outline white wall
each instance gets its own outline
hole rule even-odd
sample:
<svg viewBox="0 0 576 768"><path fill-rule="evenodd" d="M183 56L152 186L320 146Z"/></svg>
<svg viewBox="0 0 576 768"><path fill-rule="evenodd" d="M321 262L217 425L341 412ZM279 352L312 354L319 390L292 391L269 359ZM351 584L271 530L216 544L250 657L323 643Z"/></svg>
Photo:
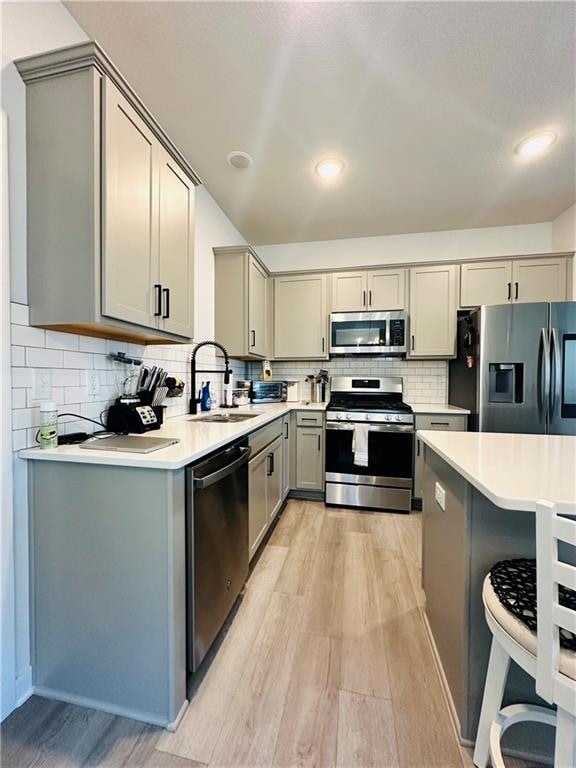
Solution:
<svg viewBox="0 0 576 768"><path fill-rule="evenodd" d="M258 254L271 271L284 271L381 265L389 263L431 262L449 260L473 260L496 256L504 257L552 252L552 226L550 222L534 224L385 236L324 241L257 246Z"/></svg>
<svg viewBox="0 0 576 768"><path fill-rule="evenodd" d="M574 204L554 220L552 222L552 233L553 249L556 251L571 251L576 252L576 204ZM573 280L572 289L572 298L576 301L576 256L574 256L572 276Z"/></svg>
<svg viewBox="0 0 576 768"><path fill-rule="evenodd" d="M25 87L12 61L20 57L84 41L88 38L60 2L0 3L2 27L1 105L8 118L9 203L11 296L12 302L12 366L11 370L13 450L33 444L38 415L32 396L33 371L37 365L52 369L52 396L66 409L91 417L100 412L116 394L116 374L106 355L111 350L125 350L144 357L146 362L158 363L186 380L191 346L134 347L119 343L68 334L54 333L28 327L26 264L26 206ZM13 455L14 512L2 506L2 515L13 515L14 531L14 573L3 570L2 593L14 593L15 611L15 657L16 681L6 679L6 674L14 673L2 655L2 690L13 694L4 698L0 718L5 717L16 703L29 695L31 680L29 632L28 536L27 464ZM214 338L214 280L213 247L242 244L246 242L204 187L196 188L195 253L195 340ZM87 397L81 384L86 369L99 371L101 395ZM187 392L185 397L171 404L169 411L175 415L187 410ZM64 426L65 431L90 429L86 422L70 421ZM208 352L201 361L208 367L220 364ZM6 269L0 277L1 283L7 285Z"/></svg>

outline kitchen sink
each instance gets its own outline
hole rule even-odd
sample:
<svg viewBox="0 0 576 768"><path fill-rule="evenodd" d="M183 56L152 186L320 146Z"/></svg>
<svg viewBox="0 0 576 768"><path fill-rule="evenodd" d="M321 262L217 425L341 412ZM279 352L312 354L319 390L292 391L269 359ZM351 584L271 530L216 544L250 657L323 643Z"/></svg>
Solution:
<svg viewBox="0 0 576 768"><path fill-rule="evenodd" d="M256 418L259 414L232 413L228 414L219 413L210 415L198 417L191 417L191 421L201 422L232 423L241 422L252 418Z"/></svg>

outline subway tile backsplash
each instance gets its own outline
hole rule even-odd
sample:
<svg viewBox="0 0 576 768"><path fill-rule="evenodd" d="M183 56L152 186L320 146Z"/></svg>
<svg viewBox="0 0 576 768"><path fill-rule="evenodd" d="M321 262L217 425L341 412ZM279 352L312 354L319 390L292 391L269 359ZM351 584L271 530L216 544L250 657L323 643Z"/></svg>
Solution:
<svg viewBox="0 0 576 768"><path fill-rule="evenodd" d="M168 399L166 417L187 414L190 395L189 362L193 345L165 345L143 346L29 327L28 306L11 303L12 365L13 449L18 450L37 444L35 439L39 421L39 407L34 395L35 370L51 373L51 399L56 402L60 413L73 413L98 421L121 391L122 382L136 370L114 363L107 355L116 352L124 352L129 356L142 358L147 365L159 365L186 382L184 397ZM300 399L310 399L310 386L304 382L306 377L324 367L331 375L402 376L404 384L404 399L409 402L445 404L447 396L447 363L443 361L387 361L375 356L371 358L353 358L299 362L272 362L273 378L300 381ZM261 364L232 360L233 380L260 377ZM94 431L98 425L68 415L59 419L60 432ZM200 350L197 360L198 368L224 368L223 360L208 346ZM197 388L203 379L209 378L218 397L222 399L223 375L217 373L197 376ZM86 371L98 371L99 395L87 395Z"/></svg>
<svg viewBox="0 0 576 768"><path fill-rule="evenodd" d="M167 399L165 403L167 407L166 417L182 415L188 412L190 392L189 373L189 361L193 345L165 345L143 346L29 327L28 306L12 302L11 306L13 439L13 450L19 450L36 444L36 434L39 423L39 404L34 395L35 370L51 373L51 399L57 403L60 414L72 413L96 420L105 415L106 409L120 393L123 381L138 369L115 363L107 356L118 351L142 359L146 365L158 365L185 381L186 386L182 397ZM84 431L90 433L99 427L95 424L69 416L59 418L60 432ZM217 357L210 347L200 349L197 359L198 367L224 369L223 359ZM99 394L87 395L86 371L98 371ZM211 381L216 395L222 399L223 374L206 374ZM246 377L246 366L243 362L231 361L235 379ZM197 378L198 388L203 378L200 373Z"/></svg>
<svg viewBox="0 0 576 768"><path fill-rule="evenodd" d="M447 400L447 362L443 360L383 360L377 356L364 357L335 358L328 360L298 362L271 362L273 379L299 381L299 397L304 400L310 399L310 386L305 380L307 375L317 373L321 369L328 370L329 376L399 376L403 378L404 400L410 403L424 403L445 404ZM261 363L250 363L250 377L254 379L261 377Z"/></svg>

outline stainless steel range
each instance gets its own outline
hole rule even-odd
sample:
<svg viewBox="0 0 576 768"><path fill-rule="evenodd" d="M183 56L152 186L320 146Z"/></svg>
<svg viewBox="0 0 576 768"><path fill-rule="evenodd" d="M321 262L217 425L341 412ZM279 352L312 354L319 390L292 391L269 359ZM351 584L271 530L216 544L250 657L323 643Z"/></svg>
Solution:
<svg viewBox="0 0 576 768"><path fill-rule="evenodd" d="M398 377L378 378L334 377L331 382L331 398L326 411L326 459L325 466L326 504L351 507L360 507L409 512L411 507L412 487L414 419L411 407L402 401L402 379Z"/></svg>

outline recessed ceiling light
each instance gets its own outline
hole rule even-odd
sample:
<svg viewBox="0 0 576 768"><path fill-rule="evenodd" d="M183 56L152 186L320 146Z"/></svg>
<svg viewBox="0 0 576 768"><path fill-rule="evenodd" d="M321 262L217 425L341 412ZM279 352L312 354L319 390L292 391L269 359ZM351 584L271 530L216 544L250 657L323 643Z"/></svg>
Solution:
<svg viewBox="0 0 576 768"><path fill-rule="evenodd" d="M548 131L533 135L522 141L516 148L516 153L522 156L532 156L541 153L553 144L556 139L556 134L550 131Z"/></svg>
<svg viewBox="0 0 576 768"><path fill-rule="evenodd" d="M341 160L334 158L330 158L318 162L315 168L317 174L324 179L333 179L340 175L344 169L344 164Z"/></svg>
<svg viewBox="0 0 576 768"><path fill-rule="evenodd" d="M227 155L227 163L233 168L237 170L244 170L250 167L253 163L253 159L251 155L241 150L234 150Z"/></svg>

